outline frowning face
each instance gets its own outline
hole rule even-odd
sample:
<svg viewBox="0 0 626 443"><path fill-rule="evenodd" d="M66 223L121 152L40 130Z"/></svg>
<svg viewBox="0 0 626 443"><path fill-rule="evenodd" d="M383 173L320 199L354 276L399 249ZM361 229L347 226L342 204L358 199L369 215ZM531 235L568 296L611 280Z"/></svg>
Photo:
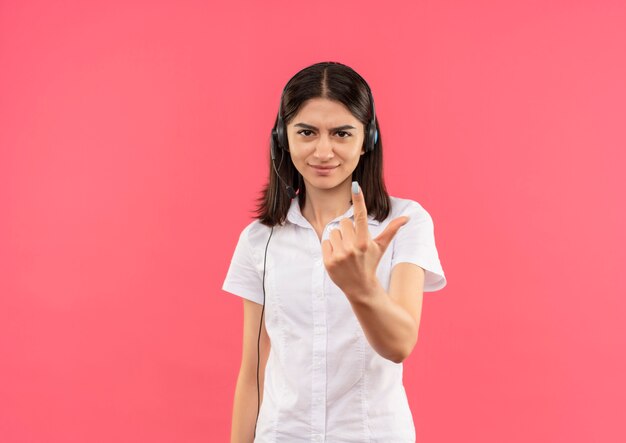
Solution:
<svg viewBox="0 0 626 443"><path fill-rule="evenodd" d="M287 126L287 134L291 158L295 167L302 175L307 188L331 189L351 180L352 174L358 163L361 155L365 153L363 145L365 136L364 131L364 126L342 103L324 98L314 98L305 102Z"/></svg>

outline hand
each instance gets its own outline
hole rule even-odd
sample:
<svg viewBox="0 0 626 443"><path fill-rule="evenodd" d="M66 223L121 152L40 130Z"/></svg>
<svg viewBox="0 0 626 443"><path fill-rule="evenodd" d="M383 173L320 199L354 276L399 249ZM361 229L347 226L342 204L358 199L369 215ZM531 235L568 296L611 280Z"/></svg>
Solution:
<svg viewBox="0 0 626 443"><path fill-rule="evenodd" d="M377 279L376 272L379 261L399 229L410 219L407 215L396 218L390 222L383 232L373 239L370 234L367 220L368 214L363 194L357 182L353 182L352 199L354 210L354 224L350 218L341 219L340 228L331 230L328 238L321 243L324 264L331 279L346 295L351 300L366 297L367 291L373 288Z"/></svg>

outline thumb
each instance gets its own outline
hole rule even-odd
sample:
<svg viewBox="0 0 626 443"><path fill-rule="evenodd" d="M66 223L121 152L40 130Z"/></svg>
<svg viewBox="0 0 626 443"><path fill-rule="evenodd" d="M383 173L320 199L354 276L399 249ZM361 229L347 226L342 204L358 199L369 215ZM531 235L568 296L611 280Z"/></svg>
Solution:
<svg viewBox="0 0 626 443"><path fill-rule="evenodd" d="M406 216L401 216L391 221L382 233L377 236L374 240L380 247L383 253L391 242L393 238L397 233L398 230L409 221L410 217Z"/></svg>

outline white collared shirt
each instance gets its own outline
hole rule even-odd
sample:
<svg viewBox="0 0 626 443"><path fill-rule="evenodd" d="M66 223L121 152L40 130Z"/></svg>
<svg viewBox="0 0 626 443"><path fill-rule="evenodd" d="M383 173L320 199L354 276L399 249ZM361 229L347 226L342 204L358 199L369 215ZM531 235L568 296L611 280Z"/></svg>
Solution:
<svg viewBox="0 0 626 443"><path fill-rule="evenodd" d="M228 292L261 304L265 302L265 323L271 346L265 374L263 399L257 423L255 443L325 442L330 443L366 442L415 443L415 428L402 380L403 366L382 357L370 346L346 296L330 278L323 264L321 242L311 224L304 219L296 197L291 203L285 224L275 226L268 246L265 273L265 297L263 290L264 254L271 229L255 219L241 231L222 289ZM368 215L368 224L372 239L382 232L391 220L401 215L407 215L411 218L397 233L380 261L377 274L382 286L388 290L392 266L401 262L412 262L425 270L424 292L432 292L443 288L447 284L435 244L433 220L419 202L390 196L391 210L388 218L381 222ZM327 239L331 229L338 227L341 219L349 217L354 221L352 205L346 213L330 222L323 231L322 240Z"/></svg>

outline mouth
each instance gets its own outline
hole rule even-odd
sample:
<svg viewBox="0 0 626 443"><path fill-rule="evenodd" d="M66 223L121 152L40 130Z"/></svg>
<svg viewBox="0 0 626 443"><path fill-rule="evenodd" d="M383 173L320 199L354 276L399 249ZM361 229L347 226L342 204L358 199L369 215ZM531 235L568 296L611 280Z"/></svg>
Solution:
<svg viewBox="0 0 626 443"><path fill-rule="evenodd" d="M323 170L328 170L333 169L339 166L337 165L333 166L329 166L313 165L308 165L316 169Z"/></svg>

